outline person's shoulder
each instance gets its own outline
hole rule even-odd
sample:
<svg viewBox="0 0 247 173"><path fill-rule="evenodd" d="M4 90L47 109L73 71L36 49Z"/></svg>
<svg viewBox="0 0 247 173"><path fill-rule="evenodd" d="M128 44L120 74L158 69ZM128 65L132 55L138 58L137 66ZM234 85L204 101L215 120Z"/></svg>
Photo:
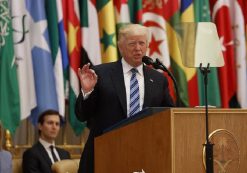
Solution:
<svg viewBox="0 0 247 173"><path fill-rule="evenodd" d="M12 154L8 151L4 150L0 150L0 155L1 157L10 158L11 159L12 158Z"/></svg>
<svg viewBox="0 0 247 173"><path fill-rule="evenodd" d="M116 62L112 62L100 64L92 67L94 68L92 69L101 70L111 68L119 63L117 60Z"/></svg>
<svg viewBox="0 0 247 173"><path fill-rule="evenodd" d="M33 147L26 149L23 153L23 157L32 155L36 155L34 154L36 153Z"/></svg>
<svg viewBox="0 0 247 173"><path fill-rule="evenodd" d="M147 66L144 66L144 72L145 70L147 74L148 72L148 74L153 76L156 77L161 78L165 78L165 77L163 73L152 68Z"/></svg>
<svg viewBox="0 0 247 173"><path fill-rule="evenodd" d="M111 69L119 69L121 67L121 63L118 61L114 62L113 62L101 64L93 67L93 68L97 74L109 74L107 73L113 70Z"/></svg>
<svg viewBox="0 0 247 173"><path fill-rule="evenodd" d="M35 143L32 147L28 148L24 151L23 155L35 155L36 154L38 149L41 145L41 143L40 145L37 141L37 143Z"/></svg>

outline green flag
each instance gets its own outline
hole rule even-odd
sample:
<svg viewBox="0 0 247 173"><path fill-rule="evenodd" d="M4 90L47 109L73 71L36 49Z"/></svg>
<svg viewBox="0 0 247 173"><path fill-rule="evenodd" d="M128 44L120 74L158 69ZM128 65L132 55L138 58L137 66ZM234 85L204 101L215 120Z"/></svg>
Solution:
<svg viewBox="0 0 247 173"><path fill-rule="evenodd" d="M96 6L98 13L99 23L99 27L100 37L101 47L102 63L113 62L117 60L118 58L116 42L116 29L114 11L113 0L101 0L103 1L98 1L96 2Z"/></svg>
<svg viewBox="0 0 247 173"><path fill-rule="evenodd" d="M128 4L130 16L130 19L131 23L142 23L142 0L128 0Z"/></svg>
<svg viewBox="0 0 247 173"><path fill-rule="evenodd" d="M59 46L59 33L58 22L57 8L56 1L45 0L45 7L47 18L48 25L49 37L51 52L53 63L54 74L55 78L56 90L58 106L59 111L60 115L65 116L65 102L64 85L64 81L62 59L62 55L61 50Z"/></svg>
<svg viewBox="0 0 247 173"><path fill-rule="evenodd" d="M9 7L8 0L1 0L0 3L0 120L4 128L9 130L13 134L20 122L20 108L19 93L17 77L16 66L15 62L14 53L12 33L11 19L9 11Z"/></svg>
<svg viewBox="0 0 247 173"><path fill-rule="evenodd" d="M211 105L219 107L221 107L221 100L218 80L218 76L217 69L215 68L210 68L210 72L208 75L208 104ZM207 22L211 21L210 16L209 5L209 1L207 0L194 0L194 4L195 20L197 22ZM204 88L204 84L203 77L198 69L198 86L200 102L200 105L204 105L205 103Z"/></svg>

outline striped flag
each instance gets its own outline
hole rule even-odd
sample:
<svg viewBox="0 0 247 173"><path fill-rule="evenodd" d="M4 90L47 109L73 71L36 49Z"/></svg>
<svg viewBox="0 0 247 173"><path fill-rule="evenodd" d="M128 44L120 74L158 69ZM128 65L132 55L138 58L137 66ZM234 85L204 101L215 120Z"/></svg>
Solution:
<svg viewBox="0 0 247 173"><path fill-rule="evenodd" d="M197 106L199 105L198 88L198 83L197 79L196 68L186 68L186 67L184 68L185 72L187 81L188 88L189 104L191 106ZM191 0L181 0L181 5L180 9L181 15L181 22L194 22L194 8L193 1Z"/></svg>
<svg viewBox="0 0 247 173"><path fill-rule="evenodd" d="M68 72L69 68L69 60L67 48L67 41L65 37L64 20L62 8L62 1L60 0L56 0L57 9L58 23L59 41L59 46L61 51L62 63L63 69L63 73L64 91L65 99L68 99L69 91L69 76Z"/></svg>
<svg viewBox="0 0 247 173"><path fill-rule="evenodd" d="M131 23L137 23L141 24L142 23L143 5L142 7L143 0L128 0L128 2L129 14Z"/></svg>
<svg viewBox="0 0 247 173"><path fill-rule="evenodd" d="M130 15L128 3L128 0L114 0L114 7L116 27L116 31L118 34L119 29L123 26L130 23ZM120 58L121 56L120 52L118 50L118 57Z"/></svg>
<svg viewBox="0 0 247 173"><path fill-rule="evenodd" d="M210 68L210 72L208 75L208 83L207 87L210 92L206 92L209 94L207 95L209 105L213 105L219 107L221 107L220 92L218 78L218 73L216 68L212 67ZM209 2L208 0L194 0L195 21L196 22L207 22L211 21L210 15ZM197 72L198 78L198 86L200 102L200 105L205 105L204 83L203 76L200 71L198 68Z"/></svg>
<svg viewBox="0 0 247 173"><path fill-rule="evenodd" d="M19 92L17 78L17 74L15 61L14 52L12 33L11 17L10 15L9 4L7 0L2 0L0 3L0 60L0 123L4 128L9 130L13 135L20 122L20 107Z"/></svg>
<svg viewBox="0 0 247 173"><path fill-rule="evenodd" d="M113 62L117 60L118 58L117 50L116 35L116 31L115 20L113 4L113 0L106 0L102 1L96 1L96 5L98 13L99 21L99 27L100 37L101 47L102 63Z"/></svg>
<svg viewBox="0 0 247 173"><path fill-rule="evenodd" d="M83 64L87 64L85 63L90 62L94 65L96 65L101 64L102 60L101 61L100 42L99 30L98 15L95 2L96 1L88 0L82 0L84 1L79 1L80 5L81 30L82 36L82 52Z"/></svg>
<svg viewBox="0 0 247 173"><path fill-rule="evenodd" d="M30 41L31 41L29 29L30 23L30 17L27 13L25 1L23 0L11 0L11 11L13 31L14 47L14 52L16 59L19 88L20 100L21 118L22 120L26 118L31 115L31 110L35 108L37 104L36 99L35 87L33 67L32 60L31 49L31 45Z"/></svg>
<svg viewBox="0 0 247 173"><path fill-rule="evenodd" d="M130 23L130 15L129 11L128 0L114 0L114 5L116 20L117 28L118 28L125 24Z"/></svg>
<svg viewBox="0 0 247 173"><path fill-rule="evenodd" d="M188 95L187 81L186 79L185 68L182 64L181 59L181 55L179 49L178 42L176 37L177 33L173 27L176 24L180 22L180 16L179 7L180 5L178 1L176 1L168 0L164 7L164 11L166 11L165 16L165 20L169 21L166 25L168 40L168 45L171 63L172 70L176 79L177 79L179 93L180 97L181 105L185 106L189 106Z"/></svg>
<svg viewBox="0 0 247 173"><path fill-rule="evenodd" d="M56 90L57 96L58 109L60 114L64 117L65 117L65 104L64 85L63 74L62 57L61 50L59 44L59 39L58 20L58 15L57 10L56 1L45 0L45 8L47 17L49 36L50 42L51 54L53 62L53 68L55 79Z"/></svg>
<svg viewBox="0 0 247 173"><path fill-rule="evenodd" d="M63 0L62 3L63 7L63 11L65 23L65 29L67 33L68 46L69 54L69 60L70 64L69 71L69 79L70 83L69 92L69 122L73 129L76 134L77 135L82 134L81 133L85 126L85 124L78 121L75 115L74 110L76 99L79 94L80 90L80 86L79 81L77 74L77 71L80 66L81 68L81 33L80 22L79 9L79 5L77 0Z"/></svg>

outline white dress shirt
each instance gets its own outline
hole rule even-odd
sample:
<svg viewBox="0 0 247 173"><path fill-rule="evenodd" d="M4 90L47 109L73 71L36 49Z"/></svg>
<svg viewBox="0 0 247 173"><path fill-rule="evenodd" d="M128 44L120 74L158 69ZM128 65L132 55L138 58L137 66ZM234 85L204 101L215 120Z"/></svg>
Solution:
<svg viewBox="0 0 247 173"><path fill-rule="evenodd" d="M129 108L130 100L130 81L132 73L131 70L133 68L137 68L135 69L139 72L136 75L138 82L139 87L140 101L140 111L141 111L143 106L144 100L144 80L143 67L142 63L141 65L137 67L133 67L128 64L124 59L123 57L122 59L122 64L124 77L124 81L126 90L127 110L128 118L129 116L129 112L130 106Z"/></svg>
<svg viewBox="0 0 247 173"><path fill-rule="evenodd" d="M50 146L53 145L54 147L54 152L59 162L61 160L57 151L55 147L55 143L51 143L53 144L47 142L44 140L40 138L39 137L39 141L43 146L47 152L49 156L50 160L51 158L52 163L54 163L54 159L53 159Z"/></svg>
<svg viewBox="0 0 247 173"><path fill-rule="evenodd" d="M136 76L138 81L139 88L140 100L140 111L141 111L143 106L144 100L144 79L143 68L143 64L137 67L133 67L126 62L124 58L121 59L122 63L123 71L125 87L126 91L127 110L127 115L129 118L129 112L130 106L129 108L130 100L130 79L132 74L131 70L132 68L136 68L138 72ZM93 90L85 94L81 88L81 91L83 95L84 100L87 99L92 92Z"/></svg>

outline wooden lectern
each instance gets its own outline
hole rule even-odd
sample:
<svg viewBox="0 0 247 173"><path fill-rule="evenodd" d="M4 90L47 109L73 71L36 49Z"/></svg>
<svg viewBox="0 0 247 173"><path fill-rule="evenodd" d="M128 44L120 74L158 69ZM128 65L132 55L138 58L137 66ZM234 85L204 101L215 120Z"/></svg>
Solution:
<svg viewBox="0 0 247 173"><path fill-rule="evenodd" d="M204 156L203 149L203 145L206 139L205 134L205 110L200 108L171 108L143 118L108 132L100 136L95 139L95 173L131 173L135 172L156 173L205 173L203 160ZM247 109L221 109L209 108L209 129L210 139L214 144L214 167L215 173L222 171L238 173L247 172Z"/></svg>

